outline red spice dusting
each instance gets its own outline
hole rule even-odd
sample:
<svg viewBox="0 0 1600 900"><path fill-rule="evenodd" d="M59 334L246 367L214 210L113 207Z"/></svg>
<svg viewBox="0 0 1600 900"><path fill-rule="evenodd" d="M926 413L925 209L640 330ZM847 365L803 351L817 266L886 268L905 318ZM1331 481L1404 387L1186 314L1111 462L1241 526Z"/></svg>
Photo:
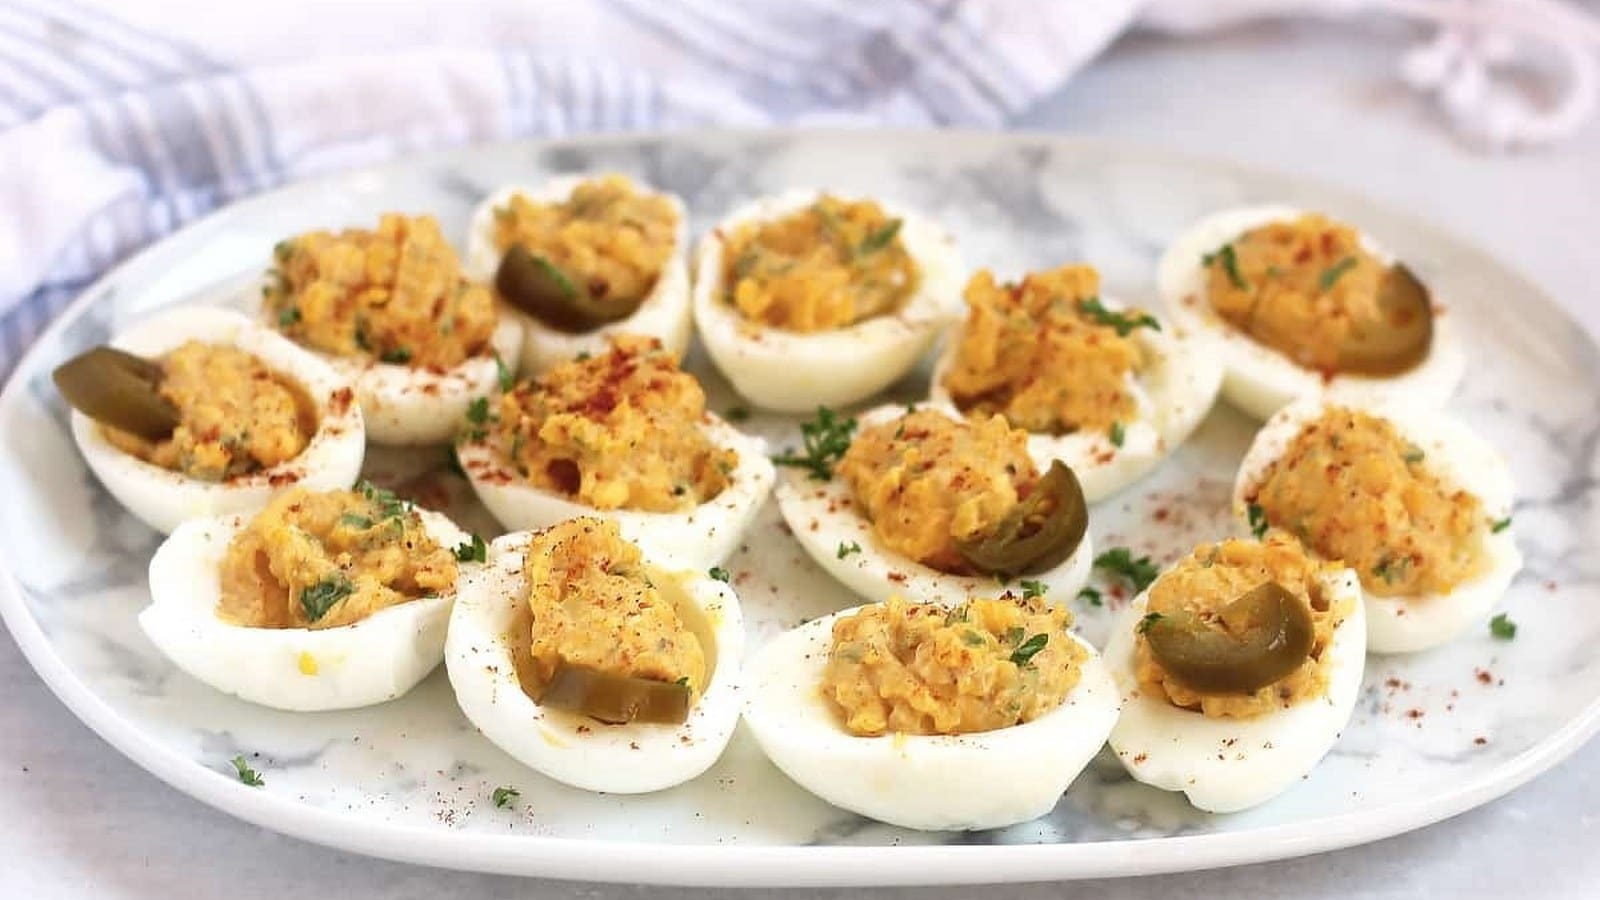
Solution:
<svg viewBox="0 0 1600 900"><path fill-rule="evenodd" d="M1132 762L1136 765L1140 765L1147 761L1148 757L1146 753L1140 753L1133 757Z"/></svg>
<svg viewBox="0 0 1600 900"><path fill-rule="evenodd" d="M1488 744L1487 738L1482 736L1478 736L1473 739L1473 743L1480 746Z"/></svg>
<svg viewBox="0 0 1600 900"><path fill-rule="evenodd" d="M1475 677L1480 684L1489 685L1493 683L1493 674L1487 670L1479 668L1475 670Z"/></svg>
<svg viewBox="0 0 1600 900"><path fill-rule="evenodd" d="M887 577L891 581L899 584L903 584L908 580L908 576L904 573L900 572L890 572Z"/></svg>

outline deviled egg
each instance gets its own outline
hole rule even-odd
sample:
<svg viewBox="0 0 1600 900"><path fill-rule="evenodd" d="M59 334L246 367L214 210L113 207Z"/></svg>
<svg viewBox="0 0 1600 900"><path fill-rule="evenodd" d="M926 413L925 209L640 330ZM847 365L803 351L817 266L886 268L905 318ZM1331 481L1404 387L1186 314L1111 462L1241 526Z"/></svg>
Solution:
<svg viewBox="0 0 1600 900"><path fill-rule="evenodd" d="M1030 455L1027 435L997 416L968 420L951 409L929 405L913 409L893 405L876 408L855 420L822 408L817 419L803 426L805 448L774 458L789 468L778 481L777 498L786 524L810 556L831 575L867 600L883 600L898 593L948 605L992 594L998 582L1015 577L1035 582L1052 595L1071 596L1086 582L1093 557L1085 500L1071 468L1057 460L1036 460Z"/></svg>
<svg viewBox="0 0 1600 900"><path fill-rule="evenodd" d="M1173 319L1182 327L1214 336L1226 370L1222 391L1229 403L1262 420L1296 398L1322 396L1359 403L1390 399L1433 408L1442 406L1458 386L1465 369L1465 355L1451 322L1413 271L1357 228L1285 205L1230 209L1205 218L1185 231L1163 254L1157 274L1159 289Z"/></svg>
<svg viewBox="0 0 1600 900"><path fill-rule="evenodd" d="M680 370L673 355L652 338L616 335L601 353L564 363L535 378L522 381L491 405L486 398L473 408L456 454L476 493L493 516L511 531L541 528L578 515L599 515L617 522L624 537L643 546L651 558L701 570L730 556L768 495L775 477L763 440L745 435L705 410L705 394L694 377Z"/></svg>
<svg viewBox="0 0 1600 900"><path fill-rule="evenodd" d="M484 544L440 514L415 508L391 493L362 482L357 490L314 493L300 488L280 495L253 517L238 514L186 521L158 548L148 570L152 602L137 619L154 645L184 672L218 690L261 705L299 711L344 709L377 704L404 695L442 661L450 610L462 579L481 557Z"/></svg>
<svg viewBox="0 0 1600 900"><path fill-rule="evenodd" d="M1368 649L1383 653L1417 651L1445 643L1486 618L1523 565L1510 523L1514 489L1507 465L1491 446L1462 424L1437 411L1411 405L1349 406L1304 400L1284 408L1265 423L1240 465L1232 506L1240 522L1256 530L1280 529L1297 537L1318 557L1342 560L1355 569L1365 594Z"/></svg>
<svg viewBox="0 0 1600 900"><path fill-rule="evenodd" d="M1178 332L1149 313L1100 295L1099 275L1091 266L1071 265L1025 276L1018 284L999 284L988 270L978 272L965 287L968 317L949 343L932 379L932 399L978 417L998 414L1029 433L1030 452L1037 459L1062 459L1078 476L1087 502L1095 503L1144 476L1190 436L1214 403L1222 378L1222 368L1206 341Z"/></svg>
<svg viewBox="0 0 1600 900"><path fill-rule="evenodd" d="M1003 827L1045 815L1103 745L1119 714L1116 686L1095 650L1071 631L1071 616L1064 606L1036 596L1021 599L1009 593L997 598L976 598L954 608L890 598L887 602L848 609L810 622L778 637L755 654L747 671L744 720L768 757L796 783L832 804L890 824L923 830L965 830Z"/></svg>
<svg viewBox="0 0 1600 900"><path fill-rule="evenodd" d="M686 214L681 200L672 194L641 188L620 174L597 177L561 176L537 186L508 186L495 191L476 208L471 219L466 265L469 277L495 285L499 294L525 321L522 370L539 374L584 352L602 353L608 337L622 333L656 337L669 352L681 357L687 349L691 330Z"/></svg>
<svg viewBox="0 0 1600 900"><path fill-rule="evenodd" d="M1264 803L1300 781L1328 753L1351 716L1363 679L1366 637L1360 586L1351 569L1311 559L1297 542L1281 533L1259 541L1233 539L1201 546L1162 574L1124 610L1106 647L1105 660L1122 694L1122 712L1108 742L1133 779L1164 790L1183 792L1195 807L1211 812L1234 812Z"/></svg>
<svg viewBox="0 0 1600 900"><path fill-rule="evenodd" d="M89 466L111 494L135 516L163 534L190 518L257 511L274 495L296 485L319 491L349 487L359 476L365 449L363 421L351 382L313 354L234 311L208 307L186 307L160 313L56 369L54 380L71 406L70 431Z"/></svg>
<svg viewBox="0 0 1600 900"><path fill-rule="evenodd" d="M490 545L488 568L463 587L451 618L446 650L447 671L461 709L484 736L521 762L551 778L586 790L639 794L671 787L697 777L719 758L739 721L738 685L744 632L737 598L729 586L701 572L662 568L624 538L614 522L583 516L539 532L507 534Z"/></svg>
<svg viewBox="0 0 1600 900"><path fill-rule="evenodd" d="M753 202L733 213L699 243L692 305L699 335L713 361L740 394L761 407L793 412L854 403L873 395L909 372L929 349L942 328L958 316L962 265L952 238L934 224L907 211L868 200L848 199L825 193L798 191Z"/></svg>
<svg viewBox="0 0 1600 900"><path fill-rule="evenodd" d="M370 439L375 443L398 445L440 444L449 441L472 399L492 391L500 377L515 372L522 343L521 321L500 309L490 288L464 280L458 258L432 217L384 214L375 230L315 231L287 239L274 246L274 264L262 287L265 320L283 334L318 354L353 380Z"/></svg>

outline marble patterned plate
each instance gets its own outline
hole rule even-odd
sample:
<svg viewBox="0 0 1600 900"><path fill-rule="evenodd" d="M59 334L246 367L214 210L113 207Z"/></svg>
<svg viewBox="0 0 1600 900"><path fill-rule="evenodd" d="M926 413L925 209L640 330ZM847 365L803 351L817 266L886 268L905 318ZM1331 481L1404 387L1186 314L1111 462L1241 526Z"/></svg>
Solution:
<svg viewBox="0 0 1600 900"><path fill-rule="evenodd" d="M364 853L440 866L566 878L735 885L941 883L1068 878L1184 870L1295 856L1377 839L1457 814L1515 788L1572 752L1600 726L1600 565L1596 556L1600 355L1581 329L1524 278L1419 220L1327 186L1143 147L1034 136L928 133L679 135L477 147L304 183L229 207L144 252L87 290L31 352L0 398L0 611L29 660L64 703L118 750L175 787L238 817L291 835ZM956 233L968 262L1008 273L1082 258L1100 266L1112 294L1153 304L1152 272L1159 249L1185 224L1224 205L1282 200L1356 220L1423 273L1461 324L1477 361L1453 408L1509 456L1520 488L1515 516L1528 565L1501 606L1520 625L1515 641L1497 641L1482 627L1442 650L1404 658L1372 658L1355 718L1323 765L1287 794L1249 813L1213 817L1130 780L1103 754L1046 818L1001 831L926 835L880 826L827 806L785 779L741 732L715 768L693 783L651 796L602 796L565 788L524 769L477 734L457 710L442 668L406 698L345 713L289 714L258 708L215 692L174 670L135 627L156 535L126 515L90 477L67 434L65 411L48 378L53 365L158 307L195 302L249 303L245 289L281 236L311 228L370 223L381 210L429 211L462 238L471 205L497 184L561 172L620 170L684 195L697 230L748 197L804 184L877 194L922 209ZM1217 408L1191 443L1148 479L1093 509L1095 546L1126 544L1166 560L1231 528L1225 510L1231 478L1254 425L1230 409ZM731 562L755 648L785 627L852 602L783 532L771 504ZM437 453L372 453L368 470L488 532L492 526ZM747 426L780 443L794 438L795 421L758 415ZM267 781L259 790L238 783L227 761L244 752ZM691 358L719 410L737 402L700 357ZM1109 609L1080 609L1087 638L1103 641ZM522 791L513 808L495 808L489 793L504 784ZM925 375L898 387L901 398L926 391Z"/></svg>

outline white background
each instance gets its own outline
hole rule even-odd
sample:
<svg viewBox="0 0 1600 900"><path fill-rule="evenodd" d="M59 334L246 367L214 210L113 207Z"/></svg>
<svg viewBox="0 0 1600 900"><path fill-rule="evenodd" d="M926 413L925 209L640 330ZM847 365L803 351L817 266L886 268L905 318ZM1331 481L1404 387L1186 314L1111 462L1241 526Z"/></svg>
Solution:
<svg viewBox="0 0 1600 900"><path fill-rule="evenodd" d="M1600 329L1600 124L1560 147L1521 155L1483 156L1451 135L1432 110L1389 78L1405 32L1284 24L1263 26L1196 41L1132 37L1017 124L1034 129L1134 138L1339 182L1425 216L1498 255L1546 288L1594 332ZM169 789L110 749L53 698L6 635L0 637L0 897L276 900L325 897L446 898L766 898L781 892L668 889L532 881L437 871L355 857L281 837L231 819ZM1514 795L1434 827L1367 847L1301 860L1207 873L1073 884L865 891L782 892L784 896L1013 900L1066 896L1214 900L1235 897L1593 897L1600 872L1600 747L1600 741Z"/></svg>

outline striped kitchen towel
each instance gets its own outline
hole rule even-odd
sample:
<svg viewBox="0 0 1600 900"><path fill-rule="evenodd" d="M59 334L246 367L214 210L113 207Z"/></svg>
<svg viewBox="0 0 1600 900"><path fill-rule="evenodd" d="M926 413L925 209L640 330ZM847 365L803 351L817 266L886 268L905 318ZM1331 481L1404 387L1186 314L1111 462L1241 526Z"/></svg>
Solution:
<svg viewBox="0 0 1600 900"><path fill-rule="evenodd" d="M1060 84L1128 24L1140 0L794 0L762 4L712 0L598 0L591 2L374 3L357 0L252 0L226 5L209 0L0 0L0 192L7 214L0 222L0 377L52 317L93 278L130 252L234 198L303 176L446 145L585 132L778 123L830 123L999 125Z"/></svg>

